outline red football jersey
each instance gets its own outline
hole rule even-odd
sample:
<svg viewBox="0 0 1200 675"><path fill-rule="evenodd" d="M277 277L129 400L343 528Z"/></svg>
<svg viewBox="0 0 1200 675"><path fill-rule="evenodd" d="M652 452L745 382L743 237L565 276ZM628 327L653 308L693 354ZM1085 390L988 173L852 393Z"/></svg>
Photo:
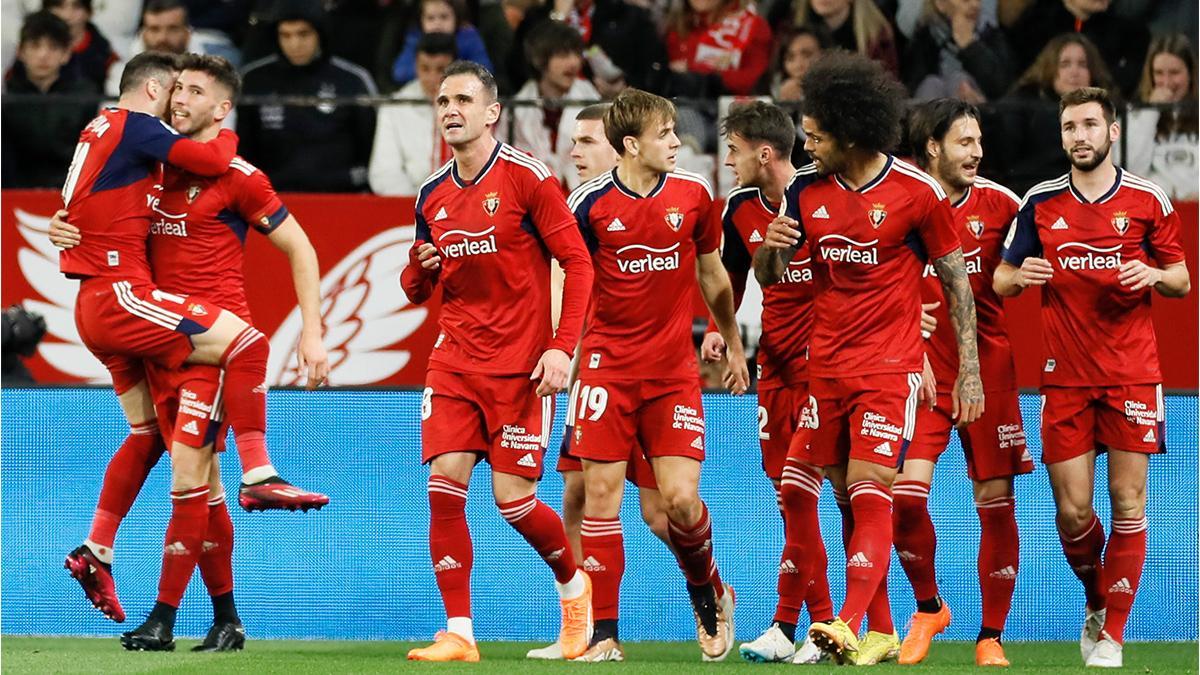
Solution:
<svg viewBox="0 0 1200 675"><path fill-rule="evenodd" d="M218 175L226 168L236 149L237 138L228 131L209 144L201 144L181 136L157 117L124 109L108 108L83 128L61 193L70 223L81 229L82 240L79 245L60 252L60 270L69 277L117 276L133 282L149 282L151 277L145 247L155 194L152 187L161 183L162 162L169 161L185 168L209 175Z"/></svg>
<svg viewBox="0 0 1200 675"><path fill-rule="evenodd" d="M974 185L952 208L955 225L961 239L968 276L973 291L977 320L977 339L981 379L985 392L1016 390L1015 367L1007 330L1002 300L993 290L992 279L1000 260L1005 230L1017 212L1019 198L1007 188L983 178L977 178ZM940 306L932 313L938 320L937 329L927 341L927 352L936 380L939 393L952 392L957 377L959 364L957 342L942 287L932 264L926 263L922 285L922 301L926 303L939 302Z"/></svg>
<svg viewBox="0 0 1200 675"><path fill-rule="evenodd" d="M761 328L757 358L759 390L807 384L808 345L812 328L812 272L809 246L806 241L800 248L779 282L763 289ZM737 288L743 288L751 269L753 256L763 242L767 227L779 212L778 206L769 203L758 188L743 188L731 192L726 201L722 218L724 237L722 259Z"/></svg>
<svg viewBox="0 0 1200 675"><path fill-rule="evenodd" d="M1132 292L1118 282L1119 267L1131 259L1164 266L1186 260L1181 243L1179 217L1161 187L1119 169L1113 188L1093 203L1086 200L1071 183L1070 174L1034 186L1025 197L1005 240L1003 259L1018 268L1028 256L1047 258L1054 270L1052 279L1042 288L1044 362L1042 380L1044 385L1072 386L1112 386L1157 383L1161 381L1155 334L1151 318L1151 288Z"/></svg>
<svg viewBox="0 0 1200 675"><path fill-rule="evenodd" d="M565 295L563 316L557 336L552 329L550 307L550 255L544 239L564 231L577 238L574 219L567 208L561 187L545 164L508 145L498 142L488 163L473 181L462 180L453 160L434 173L420 188L416 206L416 240L434 243L442 259L438 280L444 286L438 336L428 366L456 372L502 375L529 374L546 348L556 347L572 354L579 328L567 325Z"/></svg>
<svg viewBox="0 0 1200 675"><path fill-rule="evenodd" d="M168 166L164 173L161 196L153 206L154 216L150 226L149 253L154 283L163 291L198 295L210 302L234 313L249 323L253 323L245 296L244 261L244 242L250 228L268 235L287 218L288 213L265 174L238 156L230 163L228 171L218 178L203 178Z"/></svg>
<svg viewBox="0 0 1200 675"><path fill-rule="evenodd" d="M579 186L567 199L593 255L595 274L591 304L582 343L580 368L595 371L604 378L630 380L697 379L697 360L692 338L693 300L697 292L696 256L717 251L722 232L709 185L701 176L677 169L662 176L657 186L644 198L621 184L614 170Z"/></svg>
<svg viewBox="0 0 1200 675"><path fill-rule="evenodd" d="M934 180L910 164L890 156L881 174L857 190L850 189L837 175L819 177L813 164L799 169L785 193L785 214L798 221L802 236L811 245L814 286L814 309L809 368L810 375L831 378L847 375L918 372L922 369L924 348L920 334L920 280L925 260L945 256L960 247L949 205L942 189Z"/></svg>

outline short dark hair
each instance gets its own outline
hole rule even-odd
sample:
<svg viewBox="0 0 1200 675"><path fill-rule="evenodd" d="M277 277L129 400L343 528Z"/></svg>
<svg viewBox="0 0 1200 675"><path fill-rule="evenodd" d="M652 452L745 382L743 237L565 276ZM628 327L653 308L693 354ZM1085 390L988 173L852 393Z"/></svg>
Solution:
<svg viewBox="0 0 1200 675"><path fill-rule="evenodd" d="M64 50L69 50L71 45L70 29L65 21L45 9L28 15L20 28L19 37L19 46L47 39Z"/></svg>
<svg viewBox="0 0 1200 675"><path fill-rule="evenodd" d="M456 37L449 33L426 33L421 36L417 44L416 52L429 55L442 55L449 56L453 59L458 58Z"/></svg>
<svg viewBox="0 0 1200 675"><path fill-rule="evenodd" d="M766 142L784 159L790 158L796 136L795 125L787 113L774 104L756 100L731 106L727 114L721 123L721 134L727 136L735 133L750 142Z"/></svg>
<svg viewBox="0 0 1200 675"><path fill-rule="evenodd" d="M931 139L942 142L950 128L959 118L968 117L978 120L980 116L978 109L973 105L960 99L950 98L938 98L918 104L909 112L907 142L913 158L922 169L928 169L927 141Z"/></svg>
<svg viewBox="0 0 1200 675"><path fill-rule="evenodd" d="M840 50L826 52L813 64L801 81L805 97L803 114L814 119L820 127L843 146L851 145L866 152L889 152L899 144L902 115L906 94L903 88L881 64L857 53Z"/></svg>
<svg viewBox="0 0 1200 675"><path fill-rule="evenodd" d="M585 45L582 37L576 29L564 23L556 21L550 21L544 23L533 31L527 40L525 46L526 56L536 72L544 73L551 58L557 55L574 53L582 55Z"/></svg>
<svg viewBox="0 0 1200 675"><path fill-rule="evenodd" d="M1061 97L1059 108L1060 119L1066 108L1093 102L1099 103L1103 111L1106 122L1110 125L1116 121L1116 106L1107 89L1097 87L1085 87L1068 92Z"/></svg>
<svg viewBox="0 0 1200 675"><path fill-rule="evenodd" d="M603 121L605 114L612 105L608 103L599 103L586 106L579 111L576 116L576 121Z"/></svg>
<svg viewBox="0 0 1200 675"><path fill-rule="evenodd" d="M50 10L61 6L65 4L67 0L43 0L42 5L42 10ZM90 14L93 14L92 0L79 0L79 4Z"/></svg>
<svg viewBox="0 0 1200 675"><path fill-rule="evenodd" d="M481 83L493 102L498 99L498 87L494 76L487 68L476 62L465 60L456 60L448 66L443 76L444 80L456 75L470 75L476 77Z"/></svg>
<svg viewBox="0 0 1200 675"><path fill-rule="evenodd" d="M184 11L185 16L189 15L186 4L181 0L147 0L142 10L142 15L151 14L159 14L180 9Z"/></svg>
<svg viewBox="0 0 1200 675"><path fill-rule="evenodd" d="M119 93L123 95L134 90L150 79L156 79L165 84L165 80L172 78L179 72L179 59L176 55L159 51L147 51L136 55L127 62L121 76L119 86Z"/></svg>
<svg viewBox="0 0 1200 675"><path fill-rule="evenodd" d="M226 58L215 55L204 55L191 53L184 56L180 62L180 71L187 70L201 72L209 75L219 84L228 90L231 102L236 103L241 91L241 79L236 69Z"/></svg>
<svg viewBox="0 0 1200 675"><path fill-rule="evenodd" d="M606 137L611 145L622 157L625 153L624 138L628 136L638 137L645 131L647 126L657 119L675 122L677 115L676 107L670 100L635 88L625 88L613 101L603 117Z"/></svg>

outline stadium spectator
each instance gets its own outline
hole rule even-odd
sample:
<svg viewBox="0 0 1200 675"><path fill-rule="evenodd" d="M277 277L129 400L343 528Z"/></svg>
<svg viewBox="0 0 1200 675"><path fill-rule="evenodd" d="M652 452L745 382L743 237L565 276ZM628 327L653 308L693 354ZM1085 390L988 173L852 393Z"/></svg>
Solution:
<svg viewBox="0 0 1200 675"><path fill-rule="evenodd" d="M770 88L771 95L776 101L789 102L798 102L803 99L802 78L811 65L830 44L829 38L821 31L808 27L797 29L780 41L780 46L776 70Z"/></svg>
<svg viewBox="0 0 1200 675"><path fill-rule="evenodd" d="M66 68L71 56L71 31L64 21L48 11L40 11L27 16L20 32L17 59L5 80L5 93L46 97L44 102L30 103L5 100L3 105L2 126L4 141L2 145L2 184L4 188L33 187L61 187L72 158L79 131L95 113L97 105L55 102L52 98L61 95L84 95L97 93L95 87L73 70Z"/></svg>
<svg viewBox="0 0 1200 675"><path fill-rule="evenodd" d="M585 104L597 101L600 97L599 92L589 81L580 77L584 63L582 38L577 30L563 23L547 22L534 32L526 44L528 57L538 75L526 82L516 94L517 99L542 101L539 106L512 106L501 119L500 131L503 136L508 129L508 115L512 118L511 144L544 161L561 181L571 190L580 183L571 156L573 142L572 133L576 117ZM571 106L564 101L581 102Z"/></svg>
<svg viewBox="0 0 1200 675"><path fill-rule="evenodd" d="M747 0L685 0L669 17L666 38L670 69L677 73L715 74L720 77L723 93L738 95L753 94L769 67L772 36L770 27Z"/></svg>
<svg viewBox="0 0 1200 675"><path fill-rule="evenodd" d="M1090 39L1104 58L1122 95L1127 97L1135 90L1151 35L1144 24L1119 18L1109 11L1110 0L1042 0L1029 6L1009 31L1018 69L1026 68L1035 61L1042 49L1053 36L1068 32L1080 33Z"/></svg>
<svg viewBox="0 0 1200 675"><path fill-rule="evenodd" d="M408 83L416 76L415 59L418 43L422 34L429 33L450 33L456 36L458 54L461 59L476 62L493 71L493 67L486 47L478 31L465 20L465 9L459 0L421 0L419 6L419 16L418 25L413 27L406 36L404 49L396 59L393 70L393 80L400 85Z"/></svg>
<svg viewBox="0 0 1200 675"><path fill-rule="evenodd" d="M895 75L899 76L899 60L893 29L887 17L872 0L796 0L794 4L794 14L788 18L794 28L813 27L825 30L830 36L834 45L853 52L857 52L880 62Z"/></svg>
<svg viewBox="0 0 1200 675"><path fill-rule="evenodd" d="M1065 33L1052 39L1014 85L1013 95L1021 98L1054 102L1066 93L1083 87L1094 86L1112 90L1112 78L1096 45L1083 35L1076 33ZM1053 128L1054 133L1058 135L1058 130Z"/></svg>
<svg viewBox="0 0 1200 675"><path fill-rule="evenodd" d="M239 109L240 153L272 177L279 191L349 192L367 189L367 172L375 126L375 112L370 106L340 105L331 101L312 106L261 105ZM278 53L247 65L244 71L243 93L247 96L312 96L328 99L378 94L373 80L363 68L322 51L324 13L315 5L301 5L282 11L276 24Z"/></svg>
<svg viewBox="0 0 1200 675"><path fill-rule="evenodd" d="M209 0L181 0L194 30L214 31L222 33L231 41L235 43L243 36L247 26L251 8L251 0L223 0L216 2Z"/></svg>
<svg viewBox="0 0 1200 675"><path fill-rule="evenodd" d="M981 0L932 0L926 4L926 12L905 51L902 67L904 82L914 97L921 100L945 97L959 98L975 104L1004 96L1014 78L1012 57L1004 31L993 25L982 24L980 20Z"/></svg>
<svg viewBox="0 0 1200 675"><path fill-rule="evenodd" d="M1137 96L1137 101L1152 107L1134 109L1127 112L1123 147L1127 153L1123 166L1133 173L1151 180L1176 199L1196 199L1198 180L1197 142L1198 138L1196 56L1191 42L1183 34L1170 34L1154 38L1147 55Z"/></svg>
<svg viewBox="0 0 1200 675"><path fill-rule="evenodd" d="M406 103L384 105L379 110L369 169L369 183L373 192L387 196L414 196L423 181L452 157L449 146L444 143L433 104L446 68L457 58L455 37L447 33L427 33L421 36L416 55L416 78L392 95L395 99L410 100L420 99L430 101L429 105Z"/></svg>
<svg viewBox="0 0 1200 675"><path fill-rule="evenodd" d="M82 77L95 84L95 88L99 90L103 88L110 68L119 58L108 41L91 21L92 13L92 0L43 0L42 9L50 11L67 23L71 32L71 61L67 67L76 69Z"/></svg>
<svg viewBox="0 0 1200 675"><path fill-rule="evenodd" d="M894 17L894 24L899 33L898 40L902 42L912 38L920 27L925 17L930 10L929 0L899 0ZM998 16L998 0L981 0L978 22L979 29L1001 26ZM1012 0L1004 0L1007 5Z"/></svg>
<svg viewBox="0 0 1200 675"><path fill-rule="evenodd" d="M125 52L127 57L110 69L105 88L106 95L114 96L118 95L120 77L128 57L147 51L162 51L181 55L187 53L222 56L236 66L240 64L240 52L226 34L217 31L195 28L191 25L188 7L182 0L148 0L142 12L141 29Z"/></svg>

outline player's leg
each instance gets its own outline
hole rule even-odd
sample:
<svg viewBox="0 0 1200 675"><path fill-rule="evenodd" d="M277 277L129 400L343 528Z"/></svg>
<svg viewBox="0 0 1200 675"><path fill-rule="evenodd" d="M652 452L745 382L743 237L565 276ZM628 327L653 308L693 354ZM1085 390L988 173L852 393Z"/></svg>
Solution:
<svg viewBox="0 0 1200 675"><path fill-rule="evenodd" d="M1013 478L1009 476L973 481L974 499L981 529L977 566L981 592L982 622L977 638L976 659L977 665L1009 665L1000 645L1003 631L1013 598L1019 566L1019 539L1015 510Z"/></svg>
<svg viewBox="0 0 1200 675"><path fill-rule="evenodd" d="M592 609L594 618L594 630L587 650L579 659L585 661L621 661L624 657L618 629L620 586L625 564L620 508L624 490L626 461L594 461L586 458L582 459L586 494L581 537L584 566L593 583Z"/></svg>
<svg viewBox="0 0 1200 675"><path fill-rule="evenodd" d="M243 648L245 641L245 631L237 611L234 596L232 557L234 542L233 526L226 503L226 498L220 475L219 455L214 453L210 468L209 487L210 491L208 524L198 565L213 606L213 623L201 644L193 647L193 651L210 652L237 651ZM219 433L224 434L226 428L222 427Z"/></svg>
<svg viewBox="0 0 1200 675"><path fill-rule="evenodd" d="M935 462L929 459L916 459L906 456L902 471L897 476L893 490L894 502L893 524L894 530L894 548L913 590L916 606L909 629L902 644L899 659L901 664L915 664L923 660L928 652L932 639L950 624L950 611L939 596L934 563L936 548L936 534L927 508ZM918 432L917 442L909 450L919 450L922 438ZM921 416L918 415L918 431L921 427Z"/></svg>
<svg viewBox="0 0 1200 675"><path fill-rule="evenodd" d="M664 501L661 492L655 487L644 487L639 484L639 504L643 521L651 532L670 549L671 545L669 530L669 519Z"/></svg>
<svg viewBox="0 0 1200 675"><path fill-rule="evenodd" d="M1122 652L1125 628L1140 582L1146 555L1147 522L1145 513L1147 477L1149 457L1146 453L1109 450L1108 457L1109 489L1112 511L1112 531L1104 556L1104 583L1108 585L1106 615L1100 635L1101 639L1087 661L1088 666L1119 667L1123 665Z"/></svg>
<svg viewBox="0 0 1200 675"><path fill-rule="evenodd" d="M577 562L583 560L580 537L585 496L585 491L581 465L578 460L562 455L557 468L563 478L563 513L562 518L563 526L572 554ZM526 655L527 658L547 660L563 660L562 645L557 641L545 647L530 650Z"/></svg>

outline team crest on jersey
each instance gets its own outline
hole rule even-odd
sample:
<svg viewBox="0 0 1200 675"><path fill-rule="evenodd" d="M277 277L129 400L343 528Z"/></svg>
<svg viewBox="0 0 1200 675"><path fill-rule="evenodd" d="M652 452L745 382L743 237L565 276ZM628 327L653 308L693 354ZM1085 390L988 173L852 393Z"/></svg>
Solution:
<svg viewBox="0 0 1200 675"><path fill-rule="evenodd" d="M1115 212L1112 219L1112 224L1119 235L1124 235L1128 229L1130 224L1130 219L1126 211L1122 211L1118 212Z"/></svg>
<svg viewBox="0 0 1200 675"><path fill-rule="evenodd" d="M186 195L187 201L189 204L193 203L198 196L201 190L200 186L196 185L191 185L187 191Z"/></svg>
<svg viewBox="0 0 1200 675"><path fill-rule="evenodd" d="M867 213L869 219L874 228L879 228L887 217L887 212L885 209L885 205L880 203L875 203L871 209Z"/></svg>
<svg viewBox="0 0 1200 675"><path fill-rule="evenodd" d="M207 311L202 305L195 303L190 303L187 310L195 316L203 316L207 315Z"/></svg>
<svg viewBox="0 0 1200 675"><path fill-rule="evenodd" d="M498 192L490 192L485 195L485 198L482 203L484 211L486 212L489 217L494 216L498 210L500 205L500 198Z"/></svg>
<svg viewBox="0 0 1200 675"><path fill-rule="evenodd" d="M684 221L684 215L678 207L669 207L665 215L665 219L672 231L678 232L682 226Z"/></svg>
<svg viewBox="0 0 1200 675"><path fill-rule="evenodd" d="M981 218L977 215L972 215L967 217L966 223L967 227L974 237L978 238L982 235L984 228L984 224Z"/></svg>

